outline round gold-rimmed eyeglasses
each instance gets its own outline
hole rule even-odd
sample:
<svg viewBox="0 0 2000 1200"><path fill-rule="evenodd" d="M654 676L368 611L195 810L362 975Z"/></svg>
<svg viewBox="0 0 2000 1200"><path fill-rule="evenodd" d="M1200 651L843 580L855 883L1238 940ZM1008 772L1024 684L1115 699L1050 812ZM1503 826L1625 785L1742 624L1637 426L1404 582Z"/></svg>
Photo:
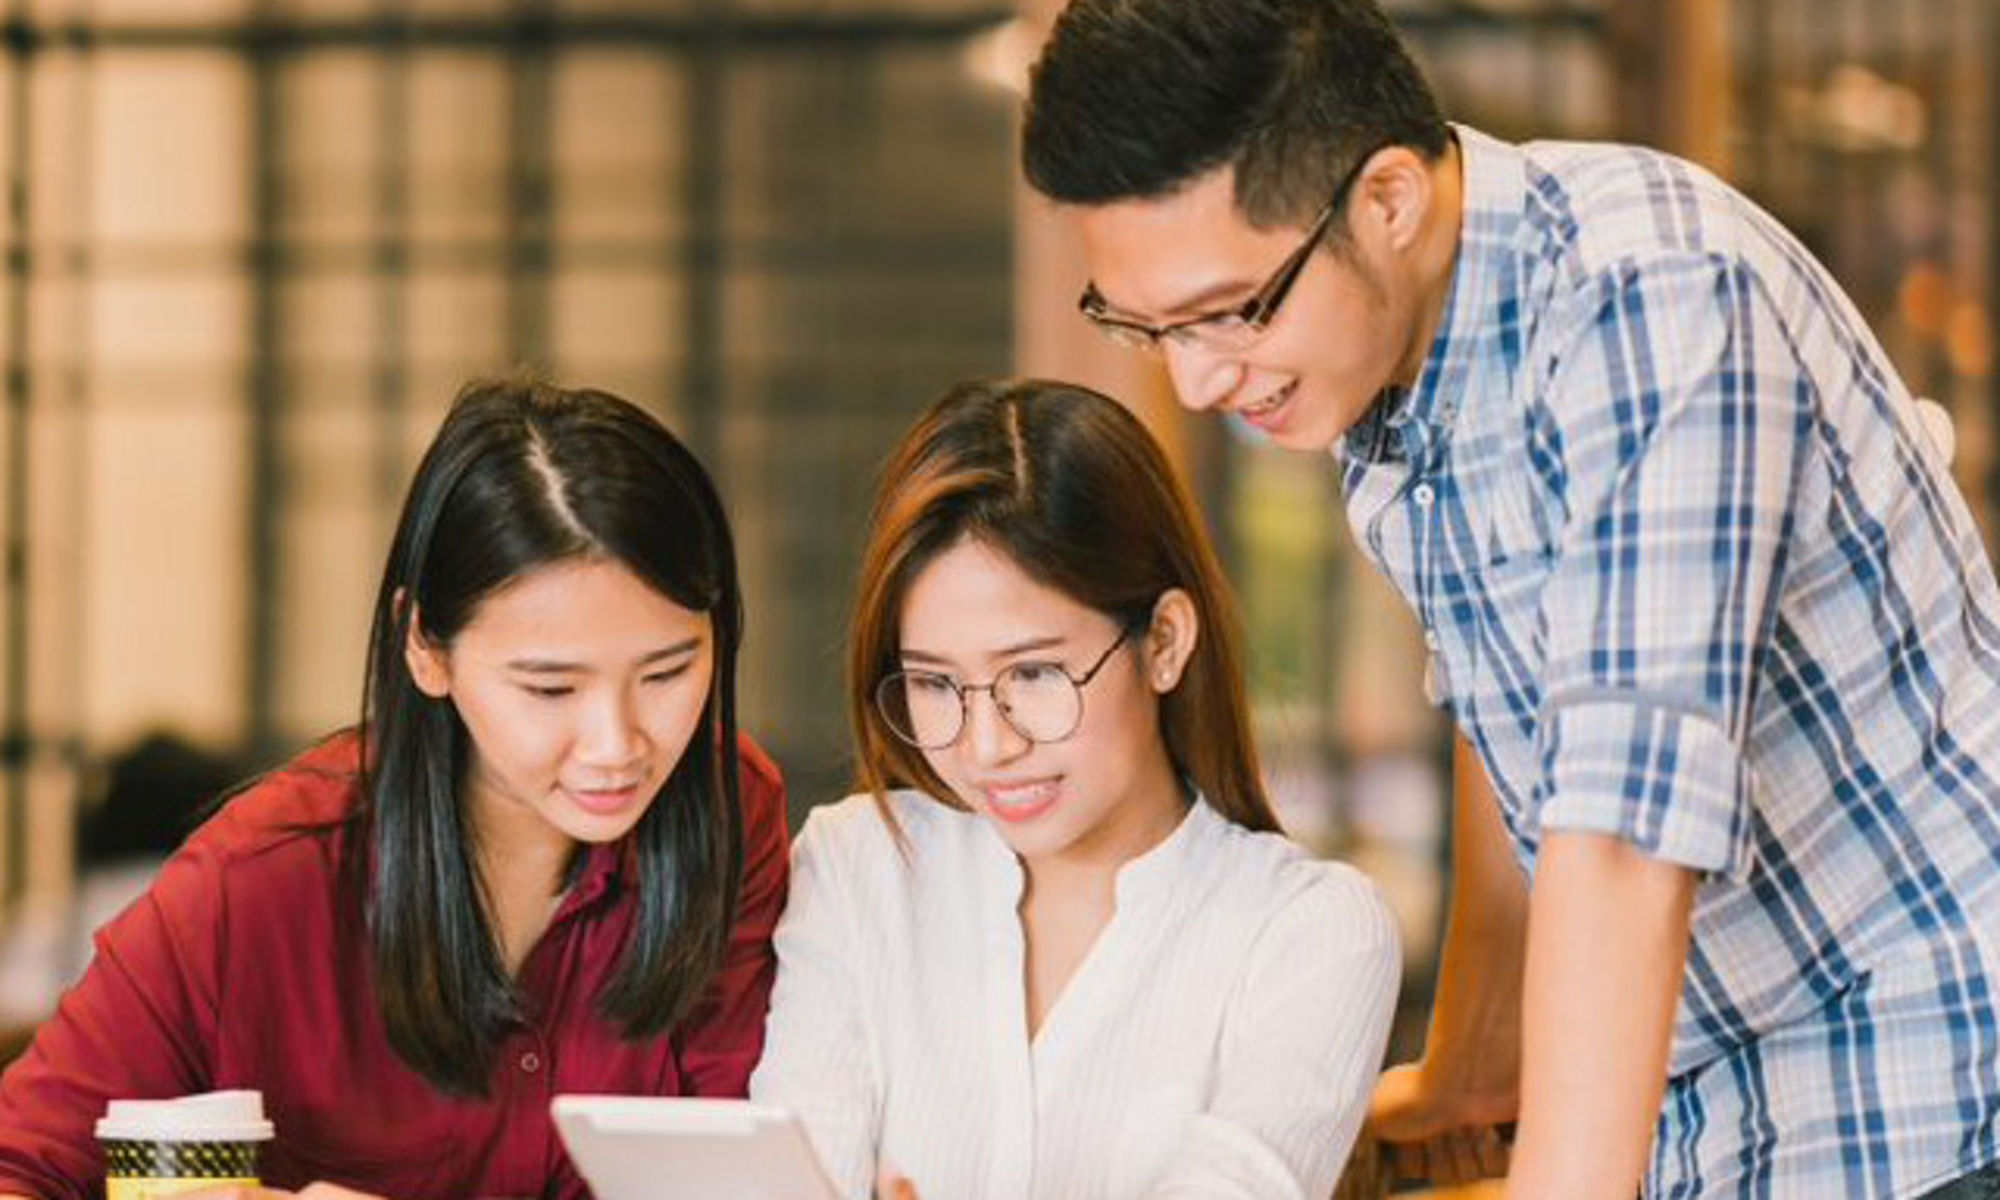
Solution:
<svg viewBox="0 0 2000 1200"><path fill-rule="evenodd" d="M1054 661L1021 660L1008 665L986 684L963 683L941 672L919 669L898 670L881 677L873 696L878 713L894 735L915 748L926 750L944 749L958 740L968 720L972 694L986 691L1002 719L1020 736L1034 743L1057 743L1072 736L1082 721L1084 688L1138 628L1128 624L1088 669L1076 676Z"/></svg>

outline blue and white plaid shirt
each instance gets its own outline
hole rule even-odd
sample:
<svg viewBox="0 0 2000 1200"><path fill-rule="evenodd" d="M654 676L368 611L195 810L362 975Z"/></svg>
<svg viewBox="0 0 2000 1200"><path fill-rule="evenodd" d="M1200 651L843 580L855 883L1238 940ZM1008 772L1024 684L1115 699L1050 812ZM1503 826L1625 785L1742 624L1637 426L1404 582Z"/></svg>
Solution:
<svg viewBox="0 0 2000 1200"><path fill-rule="evenodd" d="M1413 604L1433 652L1432 690L1483 755L1525 866L1548 830L1605 832L1702 875L1647 1194L1656 1197L1912 1197L2000 1156L2000 594L1969 513L1880 347L1826 272L1766 214L1698 168L1640 148L1540 143L1516 148L1460 127L1466 194L1460 257L1440 331L1414 389L1385 398L1340 446L1349 514L1360 544Z"/></svg>

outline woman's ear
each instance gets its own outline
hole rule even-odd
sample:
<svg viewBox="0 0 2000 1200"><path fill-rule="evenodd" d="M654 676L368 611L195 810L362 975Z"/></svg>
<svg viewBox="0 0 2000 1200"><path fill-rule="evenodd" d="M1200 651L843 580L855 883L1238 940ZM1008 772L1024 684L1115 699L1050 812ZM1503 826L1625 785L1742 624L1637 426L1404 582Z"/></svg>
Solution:
<svg viewBox="0 0 2000 1200"><path fill-rule="evenodd" d="M1164 695L1173 691L1178 685L1199 638L1199 615L1191 597L1181 588L1172 588L1162 594L1155 604L1150 623L1144 635L1143 654L1147 682L1157 694Z"/></svg>
<svg viewBox="0 0 2000 1200"><path fill-rule="evenodd" d="M414 601L408 601L408 615L404 651L406 666L417 689L433 699L444 699L450 694L450 670L444 649L431 641L423 632L420 614ZM399 609L406 603L406 594L398 591L395 602Z"/></svg>

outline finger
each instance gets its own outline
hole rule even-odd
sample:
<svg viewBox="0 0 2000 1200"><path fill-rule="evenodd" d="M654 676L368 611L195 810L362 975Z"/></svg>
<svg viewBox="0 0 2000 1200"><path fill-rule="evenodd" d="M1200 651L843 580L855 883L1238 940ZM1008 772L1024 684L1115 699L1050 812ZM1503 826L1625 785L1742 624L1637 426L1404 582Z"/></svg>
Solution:
<svg viewBox="0 0 2000 1200"><path fill-rule="evenodd" d="M919 1200L918 1194L912 1183L906 1178L892 1172L885 1171L878 1176L875 1190L878 1200Z"/></svg>
<svg viewBox="0 0 2000 1200"><path fill-rule="evenodd" d="M1366 1128L1385 1141L1407 1142L1419 1140L1436 1132L1437 1126L1431 1104L1424 1098L1417 1071L1409 1065L1401 1065L1384 1072L1371 1095L1369 1109L1365 1120Z"/></svg>
<svg viewBox="0 0 2000 1200"><path fill-rule="evenodd" d="M1378 1141L1364 1132L1356 1141L1340 1174L1334 1193L1334 1200L1371 1200L1384 1194L1386 1189L1382 1174L1382 1146Z"/></svg>
<svg viewBox="0 0 2000 1200"><path fill-rule="evenodd" d="M1399 1142L1395 1143L1383 1143L1391 1167L1392 1179L1415 1181L1430 1179L1425 1144L1421 1142Z"/></svg>
<svg viewBox="0 0 2000 1200"><path fill-rule="evenodd" d="M322 1181L312 1183L297 1193L298 1200L380 1200L380 1198L334 1184Z"/></svg>
<svg viewBox="0 0 2000 1200"><path fill-rule="evenodd" d="M1487 1127L1479 1131L1476 1141L1476 1156L1482 1178L1500 1178L1506 1175L1510 1159L1509 1146L1496 1129Z"/></svg>
<svg viewBox="0 0 2000 1200"><path fill-rule="evenodd" d="M1431 1178L1440 1183L1455 1185L1474 1181L1480 1178L1476 1152L1473 1145L1472 1132L1463 1128L1447 1131L1430 1142Z"/></svg>

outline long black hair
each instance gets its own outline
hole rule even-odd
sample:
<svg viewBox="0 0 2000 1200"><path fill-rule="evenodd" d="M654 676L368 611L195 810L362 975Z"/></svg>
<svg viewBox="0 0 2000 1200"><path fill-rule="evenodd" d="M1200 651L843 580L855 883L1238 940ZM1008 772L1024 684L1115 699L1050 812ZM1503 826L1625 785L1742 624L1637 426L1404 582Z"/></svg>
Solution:
<svg viewBox="0 0 2000 1200"><path fill-rule="evenodd" d="M579 557L618 562L681 607L709 614L713 630L715 670L699 728L632 834L637 868L637 918L615 974L597 998L600 1013L632 1039L660 1034L688 1015L721 960L737 902L743 839L736 754L735 666L743 615L734 552L721 501L701 464L659 422L628 402L606 393L518 380L476 383L462 390L418 468L397 527L374 608L363 702L363 776L368 925L376 996L390 1043L405 1062L449 1094L484 1095L495 1047L521 1009L484 906L461 792L469 757L468 734L449 698L433 699L414 686L404 654L413 609L430 644L448 647L488 595L530 572Z"/></svg>

